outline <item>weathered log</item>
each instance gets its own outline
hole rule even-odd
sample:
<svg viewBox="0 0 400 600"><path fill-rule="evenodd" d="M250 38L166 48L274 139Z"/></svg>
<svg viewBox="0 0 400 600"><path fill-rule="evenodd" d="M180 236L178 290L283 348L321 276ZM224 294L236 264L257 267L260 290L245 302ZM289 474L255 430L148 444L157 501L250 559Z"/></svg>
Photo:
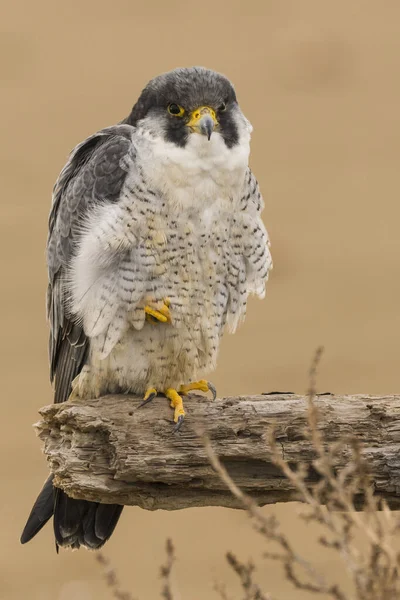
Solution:
<svg viewBox="0 0 400 600"><path fill-rule="evenodd" d="M70 496L107 503L137 505L147 509L178 509L203 506L240 507L209 464L204 447L198 433L200 428L206 431L216 452L237 484L262 505L297 500L297 493L272 463L268 446L268 429L275 423L277 440L281 444L284 457L292 463L302 462L311 465L314 454L311 444L304 436L307 419L307 398L286 393L269 395L230 397L213 401L198 395L189 396L185 402L187 417L181 430L173 434L172 412L163 396L138 410L141 399L125 395L103 397L98 400L69 402L45 407L40 412L42 419L36 426L40 437L44 442L44 451L55 478L55 485L65 490ZM319 426L328 444L350 434L362 441L364 454L370 465L376 491L394 508L400 508L400 396L356 396L322 395L314 400L320 415ZM350 446L345 446L338 467L345 466L350 454ZM310 484L314 478L310 468Z"/></svg>

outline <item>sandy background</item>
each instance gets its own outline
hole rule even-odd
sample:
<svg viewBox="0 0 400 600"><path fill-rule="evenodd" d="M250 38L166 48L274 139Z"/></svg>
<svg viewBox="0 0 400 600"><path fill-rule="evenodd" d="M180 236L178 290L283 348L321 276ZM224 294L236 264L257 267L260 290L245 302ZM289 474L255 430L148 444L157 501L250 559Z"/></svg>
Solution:
<svg viewBox="0 0 400 600"><path fill-rule="evenodd" d="M0 442L1 490L0 598L8 600L104 600L109 597L92 554L87 552L55 554L51 526L26 547L19 546L19 535L32 502L48 471L32 428L39 407L51 401L47 360L47 329L44 312L45 275L44 252L51 187L71 148L88 135L125 117L148 78L177 66L200 64L225 72L235 83L242 108L255 127L251 161L267 202L264 218L271 236L275 267L265 301L252 301L246 323L235 336L225 338L215 379L220 394L277 390L304 391L310 357L318 343L327 347L318 382L321 391L387 393L399 391L400 276L399 193L400 121L400 4L396 1L323 0L205 3L149 2L148 8L133 0L96 1L12 0L2 3L0 46L2 136L0 148L1 174L0 256L1 264L1 381L3 405ZM150 513L128 508L105 552L118 567L122 582L141 600L158 598L158 572L166 536L173 536L179 560L176 575L183 600L213 599L212 579L224 579L234 595L237 583L224 564L224 551L231 548L243 558L260 556L264 545L249 528L243 513L218 509ZM339 563L315 546L315 532L297 521L295 504L272 508L284 520L285 530L295 535L297 545L331 576L343 579ZM278 599L307 598L285 586L276 567L267 564L258 577Z"/></svg>

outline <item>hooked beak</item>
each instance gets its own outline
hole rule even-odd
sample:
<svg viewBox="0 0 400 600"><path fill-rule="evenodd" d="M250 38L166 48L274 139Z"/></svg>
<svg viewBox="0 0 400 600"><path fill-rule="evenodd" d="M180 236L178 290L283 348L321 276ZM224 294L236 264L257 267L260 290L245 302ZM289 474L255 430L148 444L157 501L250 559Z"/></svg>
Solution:
<svg viewBox="0 0 400 600"><path fill-rule="evenodd" d="M193 111L190 116L190 119L187 125L193 132L199 133L207 136L208 140L210 140L213 131L218 124L215 111L211 108L207 106L202 106Z"/></svg>

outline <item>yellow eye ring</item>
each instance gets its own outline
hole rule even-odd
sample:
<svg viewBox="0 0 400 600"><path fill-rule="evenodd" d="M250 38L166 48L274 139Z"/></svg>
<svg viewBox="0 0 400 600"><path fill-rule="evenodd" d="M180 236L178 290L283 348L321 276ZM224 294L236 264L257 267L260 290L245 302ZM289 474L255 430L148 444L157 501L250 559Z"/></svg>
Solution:
<svg viewBox="0 0 400 600"><path fill-rule="evenodd" d="M185 114L185 112L184 108L175 103L171 103L168 107L168 111L172 116L181 117Z"/></svg>

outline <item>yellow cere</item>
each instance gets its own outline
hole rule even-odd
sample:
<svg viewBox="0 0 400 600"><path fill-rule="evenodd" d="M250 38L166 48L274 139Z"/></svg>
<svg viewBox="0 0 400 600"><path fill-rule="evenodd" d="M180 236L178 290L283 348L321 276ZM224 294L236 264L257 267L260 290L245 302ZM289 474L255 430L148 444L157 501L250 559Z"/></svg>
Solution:
<svg viewBox="0 0 400 600"><path fill-rule="evenodd" d="M187 126L192 127L196 127L200 119L206 114L210 115L216 125L218 124L216 113L211 107L205 106L201 106L193 111L190 116L190 120L187 124Z"/></svg>

